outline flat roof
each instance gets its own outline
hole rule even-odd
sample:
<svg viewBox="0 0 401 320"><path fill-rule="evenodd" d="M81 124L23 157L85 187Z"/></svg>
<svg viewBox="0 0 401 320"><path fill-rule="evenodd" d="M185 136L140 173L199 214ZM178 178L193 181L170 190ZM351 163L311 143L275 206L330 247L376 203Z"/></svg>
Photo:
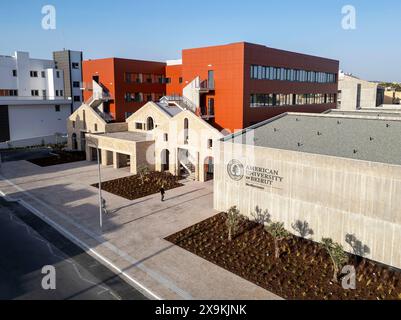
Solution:
<svg viewBox="0 0 401 320"><path fill-rule="evenodd" d="M110 133L96 134L96 136L116 139L134 142L151 141L153 140L151 135L141 132L137 132L126 131L122 132L116 132Z"/></svg>
<svg viewBox="0 0 401 320"><path fill-rule="evenodd" d="M338 109L333 109L328 111L327 110L326 114L350 115L359 116L366 116L387 117L401 117L401 110L395 110L397 109L392 110L390 109L386 110L382 109L365 109L367 110L362 109L353 111L350 111Z"/></svg>
<svg viewBox="0 0 401 320"><path fill-rule="evenodd" d="M401 165L401 118L383 118L372 116L359 117L350 115L285 113L272 119L260 123L233 135L227 136L221 140L225 141L246 144L257 146L331 156L391 164Z"/></svg>

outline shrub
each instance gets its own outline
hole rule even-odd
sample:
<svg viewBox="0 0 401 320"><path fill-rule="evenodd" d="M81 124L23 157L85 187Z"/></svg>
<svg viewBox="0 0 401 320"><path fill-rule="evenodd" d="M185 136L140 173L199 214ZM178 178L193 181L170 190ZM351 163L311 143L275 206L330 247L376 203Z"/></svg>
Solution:
<svg viewBox="0 0 401 320"><path fill-rule="evenodd" d="M146 166L142 166L138 168L138 173L142 184L144 184L145 180L145 178L148 174L149 172L149 168Z"/></svg>
<svg viewBox="0 0 401 320"><path fill-rule="evenodd" d="M275 253L275 259L278 259L280 255L280 249L279 242L289 237L290 233L285 229L284 224L285 223L275 222L265 226L265 231L270 234L273 238L274 239Z"/></svg>
<svg viewBox="0 0 401 320"><path fill-rule="evenodd" d="M228 210L227 215L226 225L228 229L228 240L231 241L233 237L236 233L238 230L240 219L240 212L235 205Z"/></svg>
<svg viewBox="0 0 401 320"><path fill-rule="evenodd" d="M333 264L334 269L333 278L333 282L338 282L338 276L340 269L344 264L348 262L348 256L345 252L342 245L339 244L333 241L332 239L328 238L322 238L321 242L323 246L328 253L330 257Z"/></svg>

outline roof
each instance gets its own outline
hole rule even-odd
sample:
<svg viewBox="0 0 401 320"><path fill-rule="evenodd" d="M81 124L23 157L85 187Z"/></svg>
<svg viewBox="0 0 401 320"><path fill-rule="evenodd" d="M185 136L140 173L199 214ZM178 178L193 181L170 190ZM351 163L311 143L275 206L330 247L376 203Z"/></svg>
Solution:
<svg viewBox="0 0 401 320"><path fill-rule="evenodd" d="M371 116L360 117L339 115L315 114L287 113L251 127L233 135L223 138L223 141L233 141L237 143L250 144L257 146L339 157L376 162L401 165L401 118L382 118Z"/></svg>
<svg viewBox="0 0 401 320"><path fill-rule="evenodd" d="M156 103L157 106L165 112L171 117L173 117L183 111L182 109L177 106L173 106L166 104L162 103L158 102L160 103Z"/></svg>
<svg viewBox="0 0 401 320"><path fill-rule="evenodd" d="M401 110L393 109L395 110L386 110L378 108L379 109L365 109L367 110L362 109L353 111L342 110L338 109L331 109L324 113L329 114L356 116L362 116L362 117L366 116L387 117L401 117Z"/></svg>
<svg viewBox="0 0 401 320"><path fill-rule="evenodd" d="M129 141L133 142L152 141L152 136L142 132L141 132L122 131L124 132L105 133L101 134L95 134L95 136L105 137L110 138L116 139Z"/></svg>

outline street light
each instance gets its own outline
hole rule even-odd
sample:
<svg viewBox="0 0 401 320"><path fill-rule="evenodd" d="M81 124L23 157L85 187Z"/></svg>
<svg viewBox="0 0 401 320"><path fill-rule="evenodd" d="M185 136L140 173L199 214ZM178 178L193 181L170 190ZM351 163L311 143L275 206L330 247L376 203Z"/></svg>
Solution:
<svg viewBox="0 0 401 320"><path fill-rule="evenodd" d="M103 210L105 205L102 196L102 188L101 171L100 154L100 150L98 145L98 141L92 137L87 137L87 142L88 142L95 146L97 151L98 173L98 191L99 211L99 222L101 230L103 226Z"/></svg>
<svg viewBox="0 0 401 320"><path fill-rule="evenodd" d="M101 176L100 151L98 147L98 145L96 145L97 151L98 169L99 189L98 187L99 201L99 219L100 227L102 230L103 224L103 216L102 218L103 210L103 204L102 193L101 186L102 188Z"/></svg>

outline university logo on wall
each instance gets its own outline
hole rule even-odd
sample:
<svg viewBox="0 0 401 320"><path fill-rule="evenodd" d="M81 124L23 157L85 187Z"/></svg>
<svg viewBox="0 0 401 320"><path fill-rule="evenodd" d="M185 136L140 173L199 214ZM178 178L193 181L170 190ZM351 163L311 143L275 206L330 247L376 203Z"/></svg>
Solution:
<svg viewBox="0 0 401 320"><path fill-rule="evenodd" d="M244 167L242 163L240 161L236 160L232 160L228 163L227 167L227 171L231 179L235 181L240 181L244 176Z"/></svg>

